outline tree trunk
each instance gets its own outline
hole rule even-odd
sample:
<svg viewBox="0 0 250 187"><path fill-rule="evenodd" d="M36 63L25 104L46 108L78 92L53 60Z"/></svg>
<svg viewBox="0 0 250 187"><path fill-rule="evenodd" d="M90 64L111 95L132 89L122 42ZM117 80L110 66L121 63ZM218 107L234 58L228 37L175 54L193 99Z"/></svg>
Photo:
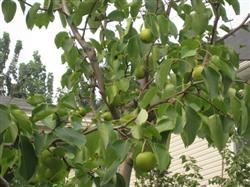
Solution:
<svg viewBox="0 0 250 187"><path fill-rule="evenodd" d="M123 177L126 184L126 187L129 187L131 174L132 173L133 163L132 157L132 153L129 153L127 159L119 166L118 171Z"/></svg>
<svg viewBox="0 0 250 187"><path fill-rule="evenodd" d="M2 177L0 175L0 187L9 187L9 185L7 181Z"/></svg>

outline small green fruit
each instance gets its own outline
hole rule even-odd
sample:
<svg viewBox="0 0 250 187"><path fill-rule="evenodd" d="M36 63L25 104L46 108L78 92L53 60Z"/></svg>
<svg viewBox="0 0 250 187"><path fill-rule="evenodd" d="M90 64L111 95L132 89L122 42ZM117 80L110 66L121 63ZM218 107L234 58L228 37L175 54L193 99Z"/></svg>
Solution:
<svg viewBox="0 0 250 187"><path fill-rule="evenodd" d="M151 170L156 166L157 162L155 156L152 152L143 152L138 154L135 161L135 165L136 169L137 169L141 172L147 172Z"/></svg>
<svg viewBox="0 0 250 187"><path fill-rule="evenodd" d="M105 121L111 121L112 119L112 114L109 112L104 112L102 116Z"/></svg>
<svg viewBox="0 0 250 187"><path fill-rule="evenodd" d="M151 29L147 28L146 28L142 30L140 34L140 38L142 42L147 43L152 43L154 41L154 37L152 32Z"/></svg>
<svg viewBox="0 0 250 187"><path fill-rule="evenodd" d="M192 74L192 78L195 80L197 80L201 79L202 75L201 77L202 73L203 69L204 71L204 66L202 65L196 65L198 66L194 67Z"/></svg>
<svg viewBox="0 0 250 187"><path fill-rule="evenodd" d="M87 112L85 108L81 107L76 111L78 115L83 117L84 116L85 116Z"/></svg>
<svg viewBox="0 0 250 187"><path fill-rule="evenodd" d="M140 65L136 67L135 71L135 75L137 79L141 79L144 78L145 74L145 70L143 65Z"/></svg>

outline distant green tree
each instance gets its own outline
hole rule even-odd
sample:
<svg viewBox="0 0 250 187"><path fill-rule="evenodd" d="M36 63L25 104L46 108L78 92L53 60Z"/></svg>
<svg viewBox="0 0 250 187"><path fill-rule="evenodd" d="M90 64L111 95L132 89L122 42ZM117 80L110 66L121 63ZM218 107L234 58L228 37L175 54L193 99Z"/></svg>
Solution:
<svg viewBox="0 0 250 187"><path fill-rule="evenodd" d="M5 76L6 85L7 89L7 95L14 95L15 91L18 91L15 89L17 84L15 84L14 85L13 80L17 83L18 81L17 69L17 65L19 57L19 55L22 49L22 42L19 40L18 40L15 47L14 54L13 58L8 68L8 70Z"/></svg>
<svg viewBox="0 0 250 187"><path fill-rule="evenodd" d="M45 64L44 66L41 61L41 57L38 52L39 51L35 51L33 55L33 59L28 63L21 63L19 67L19 73L18 78L19 76L19 81L17 85L19 90L18 93L17 97L22 97L26 98L30 95L35 94L33 93L41 94L45 96L46 96L47 101L51 102L52 101L53 91L53 76L50 72L47 76Z"/></svg>
<svg viewBox="0 0 250 187"><path fill-rule="evenodd" d="M10 41L9 34L5 32L4 31L2 39L1 37L0 40L0 95L4 95L5 91L4 90L4 78L5 80L4 76L3 71L5 67L5 65L9 55L9 49Z"/></svg>
<svg viewBox="0 0 250 187"><path fill-rule="evenodd" d="M47 73L45 65L43 65L41 61L41 57L36 50L33 55L33 59L28 63L21 63L18 67L19 57L20 53L23 47L21 42L19 39L16 43L13 56L11 61L8 67L6 65L9 58L10 48L10 38L8 33L4 32L3 36L0 40L0 95L4 95L9 96L21 98L26 98L31 95L38 94L44 95L47 101L48 102L52 102L53 94L53 73Z"/></svg>

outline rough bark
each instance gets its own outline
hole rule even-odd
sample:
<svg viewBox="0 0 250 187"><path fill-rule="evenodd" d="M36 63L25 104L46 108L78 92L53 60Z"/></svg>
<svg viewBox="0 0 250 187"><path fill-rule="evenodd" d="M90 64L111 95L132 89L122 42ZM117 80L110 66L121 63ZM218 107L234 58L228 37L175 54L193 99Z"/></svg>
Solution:
<svg viewBox="0 0 250 187"><path fill-rule="evenodd" d="M0 187L10 187L7 181L1 176L0 177Z"/></svg>
<svg viewBox="0 0 250 187"><path fill-rule="evenodd" d="M128 187L130 183L130 180L133 166L132 153L129 153L129 154L127 158L119 167L118 171L123 177L126 184L126 187Z"/></svg>

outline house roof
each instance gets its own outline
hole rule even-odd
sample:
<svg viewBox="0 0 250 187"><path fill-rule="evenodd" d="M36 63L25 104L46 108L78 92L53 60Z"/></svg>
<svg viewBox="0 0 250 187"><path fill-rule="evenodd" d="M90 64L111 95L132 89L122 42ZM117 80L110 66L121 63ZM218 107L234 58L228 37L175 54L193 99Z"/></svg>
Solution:
<svg viewBox="0 0 250 187"><path fill-rule="evenodd" d="M32 106L28 104L25 100L26 99L15 98L7 96L0 96L0 104L9 105L7 104L12 104L16 105L22 109L28 111L32 111Z"/></svg>
<svg viewBox="0 0 250 187"><path fill-rule="evenodd" d="M239 55L241 61L246 61L246 60L250 61L250 32L242 28L237 31L231 36L227 38L224 40L226 44L234 49ZM250 29L250 21L245 24L249 27L247 28Z"/></svg>

